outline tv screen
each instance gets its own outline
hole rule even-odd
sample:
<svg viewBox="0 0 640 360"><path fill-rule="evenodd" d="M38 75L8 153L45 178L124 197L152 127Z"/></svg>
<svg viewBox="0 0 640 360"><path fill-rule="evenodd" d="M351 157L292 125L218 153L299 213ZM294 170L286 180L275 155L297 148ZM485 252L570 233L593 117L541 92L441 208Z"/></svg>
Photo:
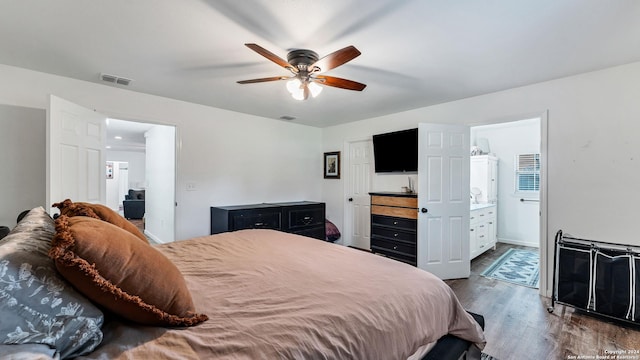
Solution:
<svg viewBox="0 0 640 360"><path fill-rule="evenodd" d="M373 135L374 161L375 173L412 172L417 172L418 168L418 128L381 134Z"/></svg>

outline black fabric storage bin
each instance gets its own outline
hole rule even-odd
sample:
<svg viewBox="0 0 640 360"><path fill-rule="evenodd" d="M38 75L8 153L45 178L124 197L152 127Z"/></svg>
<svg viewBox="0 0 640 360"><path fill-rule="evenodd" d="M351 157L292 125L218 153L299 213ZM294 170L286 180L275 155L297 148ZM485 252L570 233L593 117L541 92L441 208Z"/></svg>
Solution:
<svg viewBox="0 0 640 360"><path fill-rule="evenodd" d="M552 313L556 302L608 318L631 323L635 325L640 324L640 246L582 239L565 234L560 230L556 233L554 253L554 282L551 306L546 309Z"/></svg>
<svg viewBox="0 0 640 360"><path fill-rule="evenodd" d="M630 318L631 294L631 270L630 255L623 255L619 252L607 251L599 252L595 254L595 267L594 271L595 277L595 311L602 314L613 316L619 318Z"/></svg>
<svg viewBox="0 0 640 360"><path fill-rule="evenodd" d="M577 245L568 245L564 244L558 249L559 253L557 283L557 300L577 307L586 309L589 304L589 290L591 270L591 255L589 247Z"/></svg>

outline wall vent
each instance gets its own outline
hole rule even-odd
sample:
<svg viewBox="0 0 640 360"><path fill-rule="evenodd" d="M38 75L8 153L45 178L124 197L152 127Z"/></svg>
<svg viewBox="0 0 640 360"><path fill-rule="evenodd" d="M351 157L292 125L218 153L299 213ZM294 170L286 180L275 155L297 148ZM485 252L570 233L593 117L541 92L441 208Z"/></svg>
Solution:
<svg viewBox="0 0 640 360"><path fill-rule="evenodd" d="M128 86L134 80L118 76L102 73L100 75L101 80L107 82L116 84L121 85Z"/></svg>

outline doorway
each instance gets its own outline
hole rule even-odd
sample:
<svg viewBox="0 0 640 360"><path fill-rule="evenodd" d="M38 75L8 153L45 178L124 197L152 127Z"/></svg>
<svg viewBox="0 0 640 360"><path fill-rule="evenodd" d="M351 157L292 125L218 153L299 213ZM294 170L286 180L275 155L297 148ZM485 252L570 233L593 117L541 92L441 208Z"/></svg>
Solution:
<svg viewBox="0 0 640 360"><path fill-rule="evenodd" d="M347 143L346 172L345 192L347 195L347 200L345 214L345 238L343 242L344 245L366 250L370 250L370 202L369 193L371 190L371 181L373 173L373 147L371 139L353 141Z"/></svg>
<svg viewBox="0 0 640 360"><path fill-rule="evenodd" d="M497 195L497 221L496 234L497 242L504 246L532 251L539 254L539 292L547 296L547 259L548 245L546 241L546 216L545 185L547 112L536 116L522 116L520 120L516 120L471 127L471 140L472 150L493 155L498 158Z"/></svg>
<svg viewBox="0 0 640 360"><path fill-rule="evenodd" d="M540 164L539 160L541 139L540 134L540 117L523 120L471 127L470 132L472 150L494 156L497 160L497 202L498 208L497 227L498 242L538 248L540 244L540 174ZM483 194L477 196L483 201Z"/></svg>
<svg viewBox="0 0 640 360"><path fill-rule="evenodd" d="M144 224L144 233L152 241L158 243L174 242L175 229L175 127L141 122L108 118L107 123L107 169L111 164L114 174L118 176L117 183L107 175L107 205L124 216L125 211L123 202L130 189L137 194L144 193L143 205L136 203L135 218L136 224ZM109 180L115 185L109 187ZM143 210L137 208L143 206Z"/></svg>

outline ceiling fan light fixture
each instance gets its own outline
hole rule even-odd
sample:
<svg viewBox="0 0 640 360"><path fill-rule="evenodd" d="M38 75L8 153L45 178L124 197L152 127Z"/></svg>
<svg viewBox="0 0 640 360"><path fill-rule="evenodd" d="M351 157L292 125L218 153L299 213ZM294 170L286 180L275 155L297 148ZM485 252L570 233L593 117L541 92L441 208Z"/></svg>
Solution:
<svg viewBox="0 0 640 360"><path fill-rule="evenodd" d="M309 82L311 83L308 83L308 87L311 93L312 97L316 97L322 92L323 88L319 85L313 82Z"/></svg>
<svg viewBox="0 0 640 360"><path fill-rule="evenodd" d="M308 90L312 97L318 96L322 91L322 87L316 83L304 81L303 83L299 78L295 78L287 82L286 86L292 97L296 100L305 100L305 88Z"/></svg>
<svg viewBox="0 0 640 360"><path fill-rule="evenodd" d="M304 91L305 93L305 86L299 78L295 78L295 79L288 81L286 86L292 97L296 100L305 100Z"/></svg>
<svg viewBox="0 0 640 360"><path fill-rule="evenodd" d="M287 82L286 86L288 91L292 94L299 92L302 92L302 88L301 87L302 84L300 80L301 79L295 78Z"/></svg>

